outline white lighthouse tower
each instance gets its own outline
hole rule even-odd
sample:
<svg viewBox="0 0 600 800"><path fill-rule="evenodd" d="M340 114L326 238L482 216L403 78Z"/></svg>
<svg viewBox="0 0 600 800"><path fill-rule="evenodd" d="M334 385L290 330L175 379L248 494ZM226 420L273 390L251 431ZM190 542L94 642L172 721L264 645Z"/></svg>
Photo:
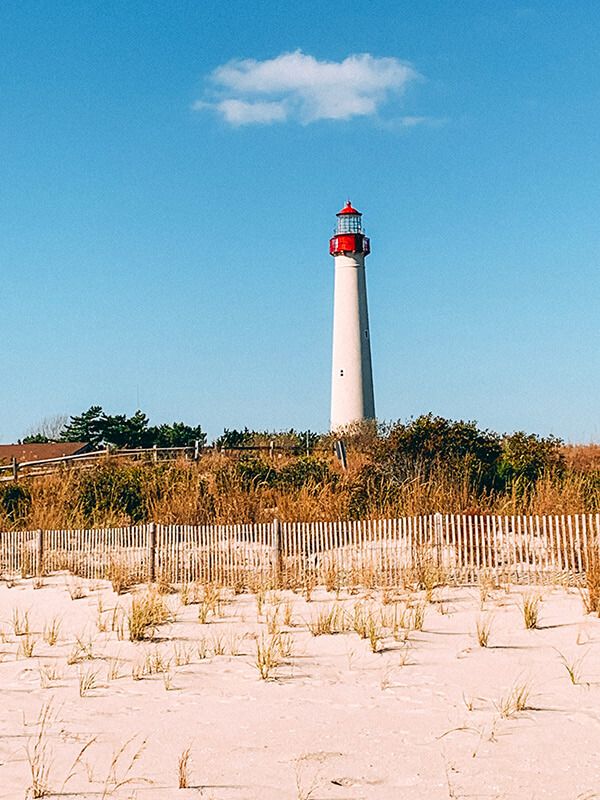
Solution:
<svg viewBox="0 0 600 800"><path fill-rule="evenodd" d="M364 258L370 253L370 242L364 233L361 220L362 214L348 203L337 215L337 223L334 235L330 240L330 254L334 257L335 271L332 376L331 416L331 430L335 430L358 421L375 418L375 412L365 270Z"/></svg>

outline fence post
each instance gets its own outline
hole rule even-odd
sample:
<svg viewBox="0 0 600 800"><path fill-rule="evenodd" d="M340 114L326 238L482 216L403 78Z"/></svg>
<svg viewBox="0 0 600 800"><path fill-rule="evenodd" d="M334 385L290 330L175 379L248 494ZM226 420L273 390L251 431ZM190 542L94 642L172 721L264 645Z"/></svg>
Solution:
<svg viewBox="0 0 600 800"><path fill-rule="evenodd" d="M194 461L198 461L199 460L200 448L200 443L198 439L195 439L194 444Z"/></svg>
<svg viewBox="0 0 600 800"><path fill-rule="evenodd" d="M148 526L148 581L152 583L155 582L156 576L156 549L157 539L156 524L152 521Z"/></svg>
<svg viewBox="0 0 600 800"><path fill-rule="evenodd" d="M41 577L44 573L44 533L42 529L37 529L37 555L36 572L36 576Z"/></svg>
<svg viewBox="0 0 600 800"><path fill-rule="evenodd" d="M338 459L341 463L342 467L346 472L347 468L347 454L345 441L343 439L339 439L335 441L334 448L335 454Z"/></svg>
<svg viewBox="0 0 600 800"><path fill-rule="evenodd" d="M13 479L16 483L18 476L18 462L15 456L12 459L12 471Z"/></svg>
<svg viewBox="0 0 600 800"><path fill-rule="evenodd" d="M272 538L273 556L274 578L275 583L278 587L281 578L282 570L282 547L281 526L280 521L275 517L272 524Z"/></svg>
<svg viewBox="0 0 600 800"><path fill-rule="evenodd" d="M442 551L443 547L443 530L442 523L443 519L441 513L437 512L434 515L434 534L437 551L437 555L438 567L441 568L443 564L443 555Z"/></svg>

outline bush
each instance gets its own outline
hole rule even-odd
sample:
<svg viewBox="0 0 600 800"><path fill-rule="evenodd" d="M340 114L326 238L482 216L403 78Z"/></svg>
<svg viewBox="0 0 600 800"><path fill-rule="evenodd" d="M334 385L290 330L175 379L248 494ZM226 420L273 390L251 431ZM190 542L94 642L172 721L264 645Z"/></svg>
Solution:
<svg viewBox="0 0 600 800"><path fill-rule="evenodd" d="M232 430L225 428L222 436L215 441L216 448L223 449L235 448L252 445L253 434L247 427L242 431L234 429Z"/></svg>
<svg viewBox="0 0 600 800"><path fill-rule="evenodd" d="M245 490L254 489L261 487L276 488L286 491L296 491L308 486L322 485L326 483L334 483L337 476L330 471L329 467L325 461L309 456L303 456L292 461L279 469L272 466L268 462L256 457L245 458L239 461L236 466L237 473Z"/></svg>
<svg viewBox="0 0 600 800"><path fill-rule="evenodd" d="M31 503L31 496L29 490L21 484L15 483L11 483L0 486L0 504L6 516L11 522L15 522L27 516Z"/></svg>
<svg viewBox="0 0 600 800"><path fill-rule="evenodd" d="M544 471L551 469L562 471L564 464L564 457L561 451L562 441L554 436L544 437L522 432L516 432L503 438L501 457L498 467L498 474L505 486L509 486L518 481L532 483L538 480Z"/></svg>
<svg viewBox="0 0 600 800"><path fill-rule="evenodd" d="M236 471L238 476L241 480L242 487L246 490L255 489L261 486L272 487L276 485L277 479L277 470L271 467L267 462L255 457L247 457L239 461L236 466Z"/></svg>
<svg viewBox="0 0 600 800"><path fill-rule="evenodd" d="M426 480L441 468L455 473L457 477L467 476L473 487L480 490L493 488L497 482L497 467L501 454L501 439L496 433L478 428L475 422L453 421L427 414L405 423L399 422L392 425L386 435L382 436L374 448L373 460L368 477L378 483L387 486L411 480L416 476Z"/></svg>
<svg viewBox="0 0 600 800"><path fill-rule="evenodd" d="M146 516L142 473L143 467L136 465L122 465L109 463L81 475L79 490L79 505L84 516L89 523L93 523L98 519L105 519L114 516L126 516L135 523L144 521Z"/></svg>
<svg viewBox="0 0 600 800"><path fill-rule="evenodd" d="M319 459L308 456L299 458L282 468L278 473L276 477L276 485L283 490L298 490L304 487L321 485L325 483L335 483L337 475L331 472L326 462Z"/></svg>

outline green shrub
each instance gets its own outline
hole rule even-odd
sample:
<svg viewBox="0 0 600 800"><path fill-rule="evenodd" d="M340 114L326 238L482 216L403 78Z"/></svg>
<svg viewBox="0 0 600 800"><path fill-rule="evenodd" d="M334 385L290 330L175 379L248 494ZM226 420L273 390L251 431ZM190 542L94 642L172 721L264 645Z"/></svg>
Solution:
<svg viewBox="0 0 600 800"><path fill-rule="evenodd" d="M564 458L561 452L562 441L554 436L543 437L522 432L516 432L503 438L501 457L498 467L498 473L504 484L508 486L518 481L533 483L541 476L544 471L551 469L559 471L564 467Z"/></svg>
<svg viewBox="0 0 600 800"><path fill-rule="evenodd" d="M31 496L29 491L24 485L16 483L9 483L0 486L0 503L5 515L11 522L15 522L27 516L31 502Z"/></svg>
<svg viewBox="0 0 600 800"><path fill-rule="evenodd" d="M96 518L105 518L114 515L126 515L131 521L135 523L144 521L146 515L143 488L142 466L129 464L125 465L109 463L100 466L88 472L82 473L79 488L79 506L86 519L92 524Z"/></svg>
<svg viewBox="0 0 600 800"><path fill-rule="evenodd" d="M337 475L331 471L325 461L310 456L306 456L297 459L282 468L278 473L276 477L276 484L279 488L284 489L298 490L306 486L315 487L328 483L335 483Z"/></svg>
<svg viewBox="0 0 600 800"><path fill-rule="evenodd" d="M250 456L242 459L236 464L236 471L239 478L244 489L255 489L261 486L274 487L277 482L277 470L272 467L265 461L259 458Z"/></svg>

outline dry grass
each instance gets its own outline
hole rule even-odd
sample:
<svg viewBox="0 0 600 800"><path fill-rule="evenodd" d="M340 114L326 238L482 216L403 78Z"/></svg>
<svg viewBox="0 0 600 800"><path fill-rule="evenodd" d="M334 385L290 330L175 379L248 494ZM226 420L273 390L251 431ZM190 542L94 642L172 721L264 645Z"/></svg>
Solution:
<svg viewBox="0 0 600 800"><path fill-rule="evenodd" d="M115 750L108 768L104 782L101 796L101 800L105 800L116 793L122 787L136 782L147 783L147 780L140 778L135 778L131 773L135 765L141 757L146 745L146 739L142 740L141 744L138 747L135 736L128 740L119 748Z"/></svg>
<svg viewBox="0 0 600 800"><path fill-rule="evenodd" d="M351 629L358 634L361 639L366 639L368 635L367 631L368 627L368 616L372 613L368 607L362 601L354 604L351 621Z"/></svg>
<svg viewBox="0 0 600 800"><path fill-rule="evenodd" d="M51 794L50 777L52 758L48 741L48 729L52 723L54 718L51 701L43 705L39 713L36 725L37 731L28 741L26 748L26 756L29 767L31 782L28 791L31 797L35 799L44 798Z"/></svg>
<svg viewBox="0 0 600 800"><path fill-rule="evenodd" d="M180 592L180 597L182 605L186 606L187 605L197 604L200 602L202 594L200 585L196 582L182 584Z"/></svg>
<svg viewBox="0 0 600 800"><path fill-rule="evenodd" d="M29 634L28 634L20 638L17 654L17 658L30 658L33 656L36 645L37 645L38 639Z"/></svg>
<svg viewBox="0 0 600 800"><path fill-rule="evenodd" d="M511 688L508 693L501 698L497 706L500 715L505 718L509 718L513 716L517 713L528 709L528 703L531 692L531 687L529 683L515 683Z"/></svg>
<svg viewBox="0 0 600 800"><path fill-rule="evenodd" d="M30 625L29 610L22 610L18 608L14 608L12 614L12 625L14 634L16 637L23 636L28 636L30 633Z"/></svg>
<svg viewBox="0 0 600 800"><path fill-rule="evenodd" d="M218 656L224 655L226 651L225 637L223 633L219 631L215 631L212 636L212 649L213 655Z"/></svg>
<svg viewBox="0 0 600 800"><path fill-rule="evenodd" d="M99 633L104 633L108 631L109 624L109 620L108 616L99 609L97 613L96 626Z"/></svg>
<svg viewBox="0 0 600 800"><path fill-rule="evenodd" d="M292 636L287 633L279 633L276 638L277 649L282 659L288 659L292 657L294 653L294 642Z"/></svg>
<svg viewBox="0 0 600 800"><path fill-rule="evenodd" d="M334 604L330 606L319 610L307 624L308 629L313 636L330 635L343 632L347 629L343 607Z"/></svg>
<svg viewBox="0 0 600 800"><path fill-rule="evenodd" d="M135 583L135 579L129 566L125 559L114 556L109 561L106 577L112 584L113 590L116 594L121 594L131 589Z"/></svg>
<svg viewBox="0 0 600 800"><path fill-rule="evenodd" d="M296 785L296 800L312 800L316 797L316 792L323 786L324 782L321 774L323 765L324 756L320 754L306 754L295 760L294 769Z"/></svg>
<svg viewBox="0 0 600 800"><path fill-rule="evenodd" d="M255 665L262 680L269 680L272 676L274 671L281 663L279 636L274 636L268 637L262 636L255 639L256 652Z"/></svg>
<svg viewBox="0 0 600 800"><path fill-rule="evenodd" d="M191 750L191 746L189 746L183 750L178 759L178 789L187 789L190 785L190 772Z"/></svg>
<svg viewBox="0 0 600 800"><path fill-rule="evenodd" d="M581 667L584 656L578 659L572 660L567 659L563 654L559 652L559 656L562 664L568 675L570 680L573 685L578 685L582 683L582 676Z"/></svg>
<svg viewBox="0 0 600 800"><path fill-rule="evenodd" d="M49 688L50 686L63 678L63 673L59 665L53 662L41 664L38 669L40 677L40 683L43 688Z"/></svg>
<svg viewBox="0 0 600 800"><path fill-rule="evenodd" d="M123 665L123 661L117 657L113 657L108 660L107 679L108 681L112 681L117 680L123 677L122 669Z"/></svg>
<svg viewBox="0 0 600 800"><path fill-rule="evenodd" d="M313 593L316 588L317 584L317 580L315 575L307 572L304 576L302 582L302 591L305 599L307 603L311 602Z"/></svg>
<svg viewBox="0 0 600 800"><path fill-rule="evenodd" d="M209 652L206 637L202 636L197 642L196 651L199 659L203 660L207 658Z"/></svg>
<svg viewBox="0 0 600 800"><path fill-rule="evenodd" d="M282 605L283 611L283 618L282 620L283 626L289 628L293 626L293 606L290 600L286 600Z"/></svg>
<svg viewBox="0 0 600 800"><path fill-rule="evenodd" d="M90 636L81 635L76 637L76 642L67 658L67 664L72 665L87 660L93 660L94 656L93 649L94 641Z"/></svg>
<svg viewBox="0 0 600 800"><path fill-rule="evenodd" d="M166 524L212 524L271 522L274 507L280 520L320 521L324 519L350 519L356 516L356 486L360 485L360 516L366 518L398 517L433 513L443 508L447 513L558 514L596 512L599 507L596 476L600 467L600 445L564 448L567 469L561 473L546 473L529 491L523 492L520 486L504 492L476 492L469 483L468 476L442 466L422 475L417 468L411 478L395 486L393 491L383 493L377 480L364 475L363 468L373 463L372 442L364 452L357 449L363 445L353 443L349 450L349 469L343 472L334 456L322 451L317 458L326 463L332 479L307 481L303 486L273 486L260 481L248 482L237 468L238 458L218 453L207 454L197 463L181 461L158 465L107 461L84 471L68 470L27 480L31 501L25 504L16 520L0 504L0 529L67 529L126 525L132 522L120 504L118 493L104 492L101 503L93 504L90 511L82 501L82 493L98 473L98 488L107 470L134 470L141 495L141 512L144 520L156 519ZM124 580L117 574L113 574L115 591L123 591L131 579L126 570ZM276 467L281 468L297 463L297 456L280 455ZM334 589L339 578L332 569L327 575L327 583Z"/></svg>
<svg viewBox="0 0 600 800"><path fill-rule="evenodd" d="M221 613L221 588L213 584L208 584L198 590L198 596L199 600L198 611L198 620L201 624L205 624L208 620L209 614L213 617L218 617Z"/></svg>
<svg viewBox="0 0 600 800"><path fill-rule="evenodd" d="M66 584L71 600L77 600L86 597L86 593L84 589L82 581L78 579L69 579Z"/></svg>
<svg viewBox="0 0 600 800"><path fill-rule="evenodd" d="M428 602L432 600L434 589L447 583L447 576L445 570L438 562L436 553L432 547L425 546L415 548L413 556L414 563L411 572L412 579L419 589L425 589L425 597Z"/></svg>
<svg viewBox="0 0 600 800"><path fill-rule="evenodd" d="M588 444L586 445L568 445L563 448L563 453L567 466L580 472L588 472L600 470L600 444Z"/></svg>
<svg viewBox="0 0 600 800"><path fill-rule="evenodd" d="M162 681L163 681L163 685L166 691L170 691L174 688L173 679L173 674L170 668L161 673Z"/></svg>
<svg viewBox="0 0 600 800"><path fill-rule="evenodd" d="M369 615L367 622L367 626L366 631L371 651L376 654L380 650L383 638L383 631L377 624L374 615Z"/></svg>
<svg viewBox="0 0 600 800"><path fill-rule="evenodd" d="M280 629L279 612L279 606L275 606L275 607L267 610L266 617L267 630L269 634L273 635L279 633Z"/></svg>
<svg viewBox="0 0 600 800"><path fill-rule="evenodd" d="M140 680L153 675L160 675L169 672L171 665L171 660L164 657L162 652L157 646L151 649L145 651L142 658L138 660L132 665L131 673L133 680Z"/></svg>
<svg viewBox="0 0 600 800"><path fill-rule="evenodd" d="M493 578L489 572L483 569L479 574L478 580L480 597L480 605L482 609L489 598L494 585Z"/></svg>
<svg viewBox="0 0 600 800"><path fill-rule="evenodd" d="M487 615L488 616L482 616L477 619L476 626L476 635L478 643L480 647L487 647L491 630L492 620L491 616Z"/></svg>
<svg viewBox="0 0 600 800"><path fill-rule="evenodd" d="M524 624L527 629L533 629L537 628L539 620L539 614L541 602L541 598L539 594L532 592L523 596L522 601L522 612Z"/></svg>
<svg viewBox="0 0 600 800"><path fill-rule="evenodd" d="M79 696L83 698L87 696L92 691L98 687L98 683L97 680L99 672L88 667L80 669L78 676Z"/></svg>
<svg viewBox="0 0 600 800"><path fill-rule="evenodd" d="M600 616L600 542L595 540L588 545L585 555L585 562L586 570L585 574L586 586L582 593L582 597L586 613L590 614L594 613Z"/></svg>
<svg viewBox="0 0 600 800"><path fill-rule="evenodd" d="M418 602L412 606L412 619L411 626L413 630L419 631L423 630L425 620L427 605L425 602Z"/></svg>
<svg viewBox="0 0 600 800"><path fill-rule="evenodd" d="M122 642L125 638L125 634L126 612L119 605L114 607L111 620L111 630L117 634L117 638Z"/></svg>
<svg viewBox="0 0 600 800"><path fill-rule="evenodd" d="M149 588L136 596L132 597L130 610L127 617L130 641L139 641L153 637L158 627L166 622L172 617L164 597L154 588Z"/></svg>
<svg viewBox="0 0 600 800"><path fill-rule="evenodd" d="M173 649L173 660L176 667L185 666L191 663L193 650L191 644L179 643L175 643Z"/></svg>

